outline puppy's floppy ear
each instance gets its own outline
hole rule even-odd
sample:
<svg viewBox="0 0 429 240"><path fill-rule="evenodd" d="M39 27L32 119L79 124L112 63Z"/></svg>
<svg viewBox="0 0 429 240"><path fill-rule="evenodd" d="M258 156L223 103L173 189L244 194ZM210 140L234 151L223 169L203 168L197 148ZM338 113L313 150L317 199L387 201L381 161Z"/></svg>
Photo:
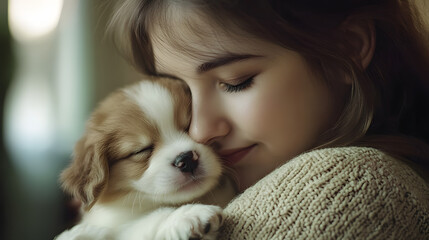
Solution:
<svg viewBox="0 0 429 240"><path fill-rule="evenodd" d="M76 144L74 153L73 162L61 173L60 180L62 182L62 186L64 190L81 201L87 209L91 208L104 189L106 187L109 173L109 167L104 149L100 141L94 141L94 139L90 139L91 136L87 134Z"/></svg>

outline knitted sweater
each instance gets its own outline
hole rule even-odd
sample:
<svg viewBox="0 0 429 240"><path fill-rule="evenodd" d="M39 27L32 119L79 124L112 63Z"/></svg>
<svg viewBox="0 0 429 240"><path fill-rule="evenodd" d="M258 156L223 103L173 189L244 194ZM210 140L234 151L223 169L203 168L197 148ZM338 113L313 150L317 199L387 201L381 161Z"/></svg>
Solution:
<svg viewBox="0 0 429 240"><path fill-rule="evenodd" d="M291 160L261 180L230 202L225 211L226 217L224 225L220 232L219 239L264 239L425 239L429 239L429 185L404 163L375 149L358 147L348 147L317 150L303 154Z"/></svg>

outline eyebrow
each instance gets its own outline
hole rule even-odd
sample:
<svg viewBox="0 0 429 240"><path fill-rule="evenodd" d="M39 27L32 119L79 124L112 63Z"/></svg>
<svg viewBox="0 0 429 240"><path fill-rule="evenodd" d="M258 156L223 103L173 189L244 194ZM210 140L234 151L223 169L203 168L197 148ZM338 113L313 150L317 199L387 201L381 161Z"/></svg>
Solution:
<svg viewBox="0 0 429 240"><path fill-rule="evenodd" d="M197 73L201 74L202 73L221 66L244 60L257 57L262 57L258 55L244 54L229 54L215 59L211 61L203 63L197 67Z"/></svg>

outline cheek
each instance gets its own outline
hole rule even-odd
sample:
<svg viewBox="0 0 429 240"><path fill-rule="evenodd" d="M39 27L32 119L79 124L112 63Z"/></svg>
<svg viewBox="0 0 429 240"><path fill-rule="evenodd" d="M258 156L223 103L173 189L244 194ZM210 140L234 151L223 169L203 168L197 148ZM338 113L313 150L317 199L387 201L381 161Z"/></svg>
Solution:
<svg viewBox="0 0 429 240"><path fill-rule="evenodd" d="M236 101L235 108L236 115L242 118L241 122L247 131L253 132L256 137L265 137L272 132L287 134L286 128L295 124L295 120L299 117L301 110L300 105L303 101L301 99L307 90L303 80L305 76L301 70L301 67L286 68L282 65L276 65L257 77L253 87L249 92L245 93Z"/></svg>
<svg viewBox="0 0 429 240"><path fill-rule="evenodd" d="M248 136L267 147L272 154L285 157L291 157L312 147L321 133L326 130L332 120L333 110L331 98L326 88L315 84L317 80L302 74L305 78L294 77L283 79L278 79L269 83L262 85L252 94L247 95L248 99L240 101L247 104L236 109L242 109L235 113L241 120L239 126L242 130L249 134Z"/></svg>
<svg viewBox="0 0 429 240"><path fill-rule="evenodd" d="M285 104L282 99L279 99L272 94L274 92L258 88L251 91L235 99L233 104L229 104L229 115L231 119L234 119L235 126L241 134L240 135L255 141L263 141L272 140L272 132L284 131L278 128L284 127L284 117L285 109L284 111Z"/></svg>
<svg viewBox="0 0 429 240"><path fill-rule="evenodd" d="M271 89L272 90L262 91L249 102L249 106L246 111L242 113L248 119L244 122L250 132L252 132L254 136L262 141L269 142L273 142L278 141L277 137L287 135L290 130L290 126L294 125L294 121L297 116L297 107L293 104L290 98L294 96L287 93L284 88L283 91Z"/></svg>

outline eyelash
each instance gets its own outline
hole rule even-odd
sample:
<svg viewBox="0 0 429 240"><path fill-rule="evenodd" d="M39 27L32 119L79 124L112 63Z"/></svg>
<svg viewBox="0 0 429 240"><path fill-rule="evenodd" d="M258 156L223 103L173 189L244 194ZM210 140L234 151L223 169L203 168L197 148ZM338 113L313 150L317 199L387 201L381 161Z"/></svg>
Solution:
<svg viewBox="0 0 429 240"><path fill-rule="evenodd" d="M154 147L154 145L149 145L149 146L142 149L131 154L132 155L137 155L143 153L151 153L153 151Z"/></svg>
<svg viewBox="0 0 429 240"><path fill-rule="evenodd" d="M253 84L254 80L254 76L251 77L245 80L238 84L234 85L226 83L221 83L221 87L223 88L225 92L232 93L234 93L242 91L248 89Z"/></svg>
<svg viewBox="0 0 429 240"><path fill-rule="evenodd" d="M131 153L123 157L118 159L119 160L127 159L137 155L145 153L148 154L152 154L152 153L154 149L154 145L150 145L146 147Z"/></svg>

